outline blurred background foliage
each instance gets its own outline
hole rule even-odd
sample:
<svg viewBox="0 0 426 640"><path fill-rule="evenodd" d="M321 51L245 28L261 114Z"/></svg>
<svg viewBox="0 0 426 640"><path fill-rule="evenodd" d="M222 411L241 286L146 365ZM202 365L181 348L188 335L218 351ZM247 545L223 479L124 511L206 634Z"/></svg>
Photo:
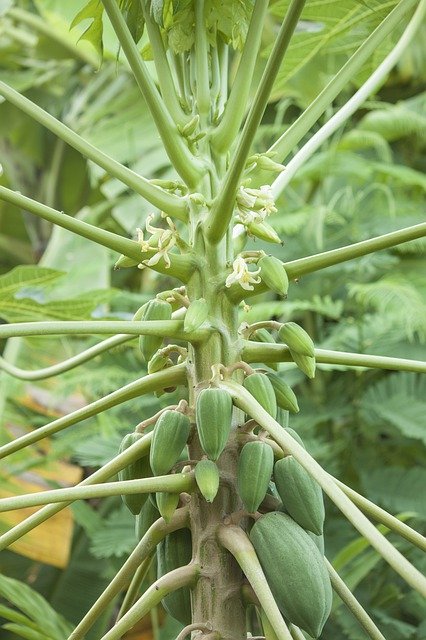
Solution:
<svg viewBox="0 0 426 640"><path fill-rule="evenodd" d="M347 244L423 221L426 185L426 24L380 91L301 168L280 200L272 223L285 241L283 247L255 244L285 261ZM173 175L158 136L106 21L104 25L104 63L100 66L97 52L86 40L77 41L85 25L69 30L70 21L85 2L64 3L58 0L0 1L0 76L110 155L149 178ZM328 471L420 530L426 530L425 451L426 381L418 375L320 365L315 380L306 381L292 365L280 365L280 372L296 390L301 410L289 423L301 433L309 450ZM288 301L266 294L250 300L250 310L241 312L241 320L296 320L308 330L318 347L426 360L426 240L419 240L305 277L291 286ZM2 639L62 640L102 590L136 542L133 521L118 499L77 503L56 527L35 529L31 543L0 554ZM136 310L159 290L174 287L174 281L135 269L112 270L117 255L0 202L0 322L50 319L131 318ZM0 106L0 151L4 184L53 207L132 238L151 207L7 102ZM312 2L277 82L255 146L264 151L297 116L383 16L394 2ZM56 435L49 442L11 456L1 470L2 484L10 493L22 491L23 483L55 487L74 483L113 457L124 433L174 399L169 395L138 398ZM1 371L0 411L3 441L107 394L146 373L134 340L43 384L17 381ZM327 502L326 554L379 624L387 640L426 640L426 607ZM5 359L27 369L49 366L97 342L94 338L14 339L0 345ZM363 632L338 601L321 638L363 640ZM179 626L157 610L132 633L132 639L174 637ZM398 34L393 35L318 123L318 127L343 103L392 45ZM287 1L272 2L263 44L266 57ZM418 567L426 569L421 553L390 533L397 547ZM95 640L106 629L113 613L110 609L86 637ZM11 523L2 515L0 530Z"/></svg>

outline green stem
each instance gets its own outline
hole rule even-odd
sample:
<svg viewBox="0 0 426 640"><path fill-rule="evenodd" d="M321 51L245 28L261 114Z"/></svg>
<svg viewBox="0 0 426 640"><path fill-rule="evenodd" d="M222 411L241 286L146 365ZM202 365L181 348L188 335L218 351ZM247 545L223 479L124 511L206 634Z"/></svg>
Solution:
<svg viewBox="0 0 426 640"><path fill-rule="evenodd" d="M284 263L284 267L290 279L294 279L309 273L325 268L384 249L393 247L399 244L426 236L426 222L424 222L363 241L354 244Z"/></svg>
<svg viewBox="0 0 426 640"><path fill-rule="evenodd" d="M293 640L305 640L305 637L303 633L299 628L294 625L291 624L289 628L290 630L291 636Z"/></svg>
<svg viewBox="0 0 426 640"><path fill-rule="evenodd" d="M110 349L135 338L134 336L124 335L118 335L109 338L63 361L51 366L31 371L22 369L17 367L0 356L0 368L13 377L23 380L31 381L45 379L62 373L68 371Z"/></svg>
<svg viewBox="0 0 426 640"><path fill-rule="evenodd" d="M70 53L72 57L92 66L97 71L99 64L96 55L91 53L91 51L79 46L73 42L68 34L56 29L44 18L20 8L15 7L8 10L7 17L11 18L16 21L25 24L31 29L45 36L59 45Z"/></svg>
<svg viewBox="0 0 426 640"><path fill-rule="evenodd" d="M282 264L290 280L295 280L304 275L378 251L396 246L400 244L426 236L426 223L421 223L353 244L291 261ZM268 289L261 283L254 286L253 291L244 291L238 283L227 289L227 295L235 302L258 294Z"/></svg>
<svg viewBox="0 0 426 640"><path fill-rule="evenodd" d="M142 457L148 455L153 435L152 432L147 434L92 474L92 475L80 482L77 486L87 486L108 480L113 477L120 471ZM50 518L63 509L67 507L70 503L60 503L45 506L24 520L4 534L0 536L0 550L2 550L23 536L30 531Z"/></svg>
<svg viewBox="0 0 426 640"><path fill-rule="evenodd" d="M163 598L170 593L184 587L189 587L193 585L200 575L200 567L194 563L174 570L161 577L149 587L136 603L131 608L100 640L120 640L125 633L130 629L145 615L154 607L158 605Z"/></svg>
<svg viewBox="0 0 426 640"><path fill-rule="evenodd" d="M277 640L292 640L290 633L278 608L260 564L253 546L245 533L240 527L221 525L218 530L218 540L236 559L254 591L265 614L277 637Z"/></svg>
<svg viewBox="0 0 426 640"><path fill-rule="evenodd" d="M141 246L138 242L123 237L117 234L102 229L76 218L72 217L5 187L0 185L0 199L23 209L41 218L106 247L123 254L139 263L149 258L157 252L155 248L148 252L141 252ZM191 256L172 253L168 255L171 263L169 268L163 258L151 268L161 273L173 275L184 282L188 280L194 269L195 261Z"/></svg>
<svg viewBox="0 0 426 640"><path fill-rule="evenodd" d="M187 212L187 203L179 197L168 193L153 184L148 180L137 174L98 149L57 119L0 80L0 94L6 99L32 118L103 169L109 174L122 182L139 194L152 204L171 216L186 220Z"/></svg>
<svg viewBox="0 0 426 640"><path fill-rule="evenodd" d="M246 121L236 150L230 164L230 168L219 191L220 195L215 201L206 223L206 237L214 244L219 242L227 232L233 213L236 192L240 183L253 140L265 111L272 88L291 38L306 0L292 0L266 66L258 89Z"/></svg>
<svg viewBox="0 0 426 640"><path fill-rule="evenodd" d="M208 48L206 24L205 19L205 4L204 0L198 0L194 3L195 19L195 42L194 46L195 64L196 90L196 96L198 112L202 118L203 123L205 124L205 120L210 111L211 104L211 100L209 82Z"/></svg>
<svg viewBox="0 0 426 640"><path fill-rule="evenodd" d="M417 0L401 0L397 5L349 59L323 90L299 117L268 150L275 153L280 161L284 161L338 95L353 79L362 66L374 53L383 40L399 26L404 15L416 4Z"/></svg>
<svg viewBox="0 0 426 640"><path fill-rule="evenodd" d="M200 164L191 153L179 133L175 123L166 108L149 73L122 15L116 0L102 0L102 2L138 85L151 113L167 153L175 169L186 183L192 188L197 185L203 172Z"/></svg>
<svg viewBox="0 0 426 640"><path fill-rule="evenodd" d="M135 567L131 580L120 607L116 620L117 622L128 611L135 602L140 591L141 586L148 574L153 557L149 555L140 565Z"/></svg>
<svg viewBox="0 0 426 640"><path fill-rule="evenodd" d="M265 18L268 8L268 1L262 0L256 0L253 11L244 47L238 68L222 118L218 126L212 131L211 138L212 147L219 153L224 153L230 148L236 137L244 117L250 90L255 64L257 60Z"/></svg>
<svg viewBox="0 0 426 640"><path fill-rule="evenodd" d="M366 632L368 636L372 640L386 640L371 618L361 605L331 564L325 557L324 560L329 574L332 586L335 591L357 620Z"/></svg>
<svg viewBox="0 0 426 640"><path fill-rule="evenodd" d="M319 349L315 349L315 359L318 364L330 364L341 365L351 367L357 367L374 368L399 371L407 371L421 373L426 373L426 363L424 362L399 358L364 354L359 354ZM244 362L262 362L266 363L277 362L292 362L292 358L289 350L286 345L277 344L257 343L253 341L245 341L242 355Z"/></svg>
<svg viewBox="0 0 426 640"><path fill-rule="evenodd" d="M0 340L12 337L32 336L106 334L119 334L157 336L194 342L206 339L210 333L210 329L199 329L191 333L183 332L183 320L154 320L150 321L54 321L13 323L0 325Z"/></svg>
<svg viewBox="0 0 426 640"><path fill-rule="evenodd" d="M356 92L309 140L294 156L272 185L272 192L275 199L279 197L297 171L313 154L316 150L340 128L381 85L389 73L396 64L405 50L412 40L425 17L426 1L422 0L400 39L391 52L375 70L368 79Z"/></svg>
<svg viewBox="0 0 426 640"><path fill-rule="evenodd" d="M271 417L244 387L232 381L217 382L220 387L226 389L231 395L236 406L244 411L269 433L272 437L284 450L288 450L295 458L318 483L333 502L354 526L407 583L421 594L426 596L426 579L376 528L351 501L323 468L310 456L308 452L285 431L278 422Z"/></svg>
<svg viewBox="0 0 426 640"><path fill-rule="evenodd" d="M188 116L184 113L179 101L169 63L167 57L160 29L154 20L152 19L149 7L147 8L146 0L140 0L147 29L149 40L151 44L157 74L158 82L163 100L169 112L175 123L182 126L186 124L188 120Z"/></svg>
<svg viewBox="0 0 426 640"><path fill-rule="evenodd" d="M186 364L180 364L156 373L148 375L125 386L75 411L31 432L27 433L0 447L0 459L5 457L44 438L98 414L112 407L116 406L136 397L162 389L186 383Z"/></svg>
<svg viewBox="0 0 426 640"><path fill-rule="evenodd" d="M0 512L4 512L29 507L45 505L58 502L72 502L78 500L82 500L122 495L132 495L158 492L177 493L192 491L195 485L193 477L187 474L176 474L132 480L118 481L88 486L74 487L42 491L0 499Z"/></svg>

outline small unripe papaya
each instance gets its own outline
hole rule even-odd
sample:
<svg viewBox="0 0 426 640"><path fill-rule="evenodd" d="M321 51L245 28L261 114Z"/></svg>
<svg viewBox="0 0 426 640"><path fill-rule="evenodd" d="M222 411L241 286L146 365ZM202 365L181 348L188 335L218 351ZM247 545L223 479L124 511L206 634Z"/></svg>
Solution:
<svg viewBox="0 0 426 640"><path fill-rule="evenodd" d="M253 441L245 444L242 449L238 460L237 477L237 487L238 493L244 505L248 512L253 513L257 511L267 492L272 473L274 461L273 449L266 443L258 441Z"/></svg>
<svg viewBox="0 0 426 640"><path fill-rule="evenodd" d="M205 459L198 462L195 468L195 479L199 489L206 501L212 503L217 494L220 480L218 467L212 460Z"/></svg>
<svg viewBox="0 0 426 640"><path fill-rule="evenodd" d="M171 319L172 313L172 308L170 304L163 300L155 298L146 304L142 318L143 321L162 320L167 320ZM143 357L146 362L148 362L154 354L161 346L163 341L163 337L141 335L139 339L139 346Z"/></svg>
<svg viewBox="0 0 426 640"><path fill-rule="evenodd" d="M149 462L149 457L146 455L129 464L129 465L118 472L118 481L132 480L150 477L152 476L152 471ZM134 516L139 514L148 497L148 493L142 493L138 494L124 494L121 496L124 503ZM120 445L119 453L122 453L141 438L142 434L135 432L125 435Z"/></svg>
<svg viewBox="0 0 426 640"><path fill-rule="evenodd" d="M149 493L150 499L146 501L142 508L140 512L136 517L135 524L135 531L136 537L139 542L142 538L154 522L158 519L160 515L156 506L151 498L152 494Z"/></svg>
<svg viewBox="0 0 426 640"><path fill-rule="evenodd" d="M284 410L291 411L297 413L299 410L299 408L296 396L292 389L287 384L284 380L277 375L271 373L267 373L268 378L272 384L275 394L278 406Z"/></svg>
<svg viewBox="0 0 426 640"><path fill-rule="evenodd" d="M308 333L299 325L293 322L286 322L281 327L278 333L279 340L287 345L291 351L305 356L314 357L315 355L314 344Z"/></svg>
<svg viewBox="0 0 426 640"><path fill-rule="evenodd" d="M179 494L175 493L162 492L158 492L156 495L156 502L158 510L163 519L168 523L172 517L178 505L179 501Z"/></svg>
<svg viewBox="0 0 426 640"><path fill-rule="evenodd" d="M277 403L274 389L268 377L265 374L256 372L249 375L244 379L243 385L267 412L275 419L277 412Z"/></svg>
<svg viewBox="0 0 426 640"><path fill-rule="evenodd" d="M192 555L192 544L191 533L189 529L184 528L173 532L167 535L157 546L157 577L159 578L164 575L175 569L186 565L191 561ZM190 591L189 587L182 587L166 596L162 601L165 610L174 618L184 625L191 623L191 614Z"/></svg>
<svg viewBox="0 0 426 640"><path fill-rule="evenodd" d="M270 290L277 293L282 296L287 296L289 283L287 275L282 262L273 256L266 255L259 260L257 264L261 269L260 274L261 279Z"/></svg>
<svg viewBox="0 0 426 640"><path fill-rule="evenodd" d="M167 474L177 462L184 447L187 442L190 431L190 422L188 417L180 412L173 410L166 410L159 418L154 428L150 451L150 462L153 473L157 476Z"/></svg>
<svg viewBox="0 0 426 640"><path fill-rule="evenodd" d="M325 516L323 497L321 487L293 456L289 455L275 463L274 470L274 477L277 489L284 506L286 510L289 514L299 525L317 535L323 534L323 527Z"/></svg>
<svg viewBox="0 0 426 640"><path fill-rule="evenodd" d="M200 390L196 402L196 422L201 445L204 451L211 460L216 461L222 452L228 440L231 428L233 404L231 396L226 390L218 388L208 388Z"/></svg>
<svg viewBox="0 0 426 640"><path fill-rule="evenodd" d="M305 375L311 379L315 377L316 362L314 357L307 356L293 351L290 348L290 354L293 360L298 367Z"/></svg>

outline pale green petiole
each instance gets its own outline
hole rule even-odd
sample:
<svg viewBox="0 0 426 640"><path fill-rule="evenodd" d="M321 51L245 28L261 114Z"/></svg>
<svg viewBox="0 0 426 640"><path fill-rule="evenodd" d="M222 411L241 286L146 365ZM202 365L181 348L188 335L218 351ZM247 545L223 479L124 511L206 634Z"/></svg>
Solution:
<svg viewBox="0 0 426 640"><path fill-rule="evenodd" d="M76 218L72 217L5 187L0 185L0 200L7 202L70 231L133 259L139 264L156 254L157 248L142 253L141 246L137 241L128 239L114 233L107 231ZM171 275L186 282L192 273L196 265L196 259L187 254L183 255L171 252L168 256L170 260L170 268L165 262L163 258L151 268L159 272Z"/></svg>
<svg viewBox="0 0 426 640"><path fill-rule="evenodd" d="M54 365L36 370L25 370L17 367L0 356L0 369L6 372L13 377L23 380L31 381L44 379L61 374L93 358L106 351L131 340L134 339L134 336L124 335L117 335L106 339L99 343L65 360Z"/></svg>
<svg viewBox="0 0 426 640"><path fill-rule="evenodd" d="M381 250L393 247L403 243L421 238L426 236L426 223L418 224L362 241L346 246L287 262L282 264L290 280L295 280L305 275ZM232 301L237 301L251 297L267 290L262 282L254 286L252 291L243 290L239 284L234 284L226 291Z"/></svg>
<svg viewBox="0 0 426 640"><path fill-rule="evenodd" d="M331 364L350 367L374 368L399 371L407 371L421 373L426 373L426 362L412 360L392 357L360 354L319 349L315 349L315 357L317 364ZM289 349L285 344L258 343L254 341L244 341L242 357L245 362L261 362L265 363L280 362L292 362L292 358Z"/></svg>
<svg viewBox="0 0 426 640"><path fill-rule="evenodd" d="M165 149L174 167L189 186L195 186L204 172L199 160L192 155L178 131L177 127L159 94L136 44L133 39L120 10L116 0L102 0L105 9L133 73L134 77L149 108L162 140Z"/></svg>
<svg viewBox="0 0 426 640"><path fill-rule="evenodd" d="M347 586L328 560L324 558L327 569L328 570L332 586L335 591L357 620L366 632L368 636L371 640L386 640L386 639L377 627L374 622Z"/></svg>
<svg viewBox="0 0 426 640"><path fill-rule="evenodd" d="M279 160L283 162L331 104L340 92L346 87L363 65L372 55L383 41L393 30L399 26L403 18L417 2L417 0L402 0L397 5L349 59L315 99L271 147L268 151L276 153Z"/></svg>
<svg viewBox="0 0 426 640"><path fill-rule="evenodd" d="M186 201L161 189L123 165L92 145L68 127L5 83L0 80L0 94L11 103L45 127L76 150L102 168L109 174L122 182L139 194L152 204L170 215L181 219L186 217L188 208Z"/></svg>
<svg viewBox="0 0 426 640"><path fill-rule="evenodd" d="M186 383L186 364L180 364L150 375L145 376L75 411L65 416L59 418L44 426L34 430L0 447L0 459L5 457L42 439L89 418L129 400L147 393Z"/></svg>
<svg viewBox="0 0 426 640"><path fill-rule="evenodd" d="M215 200L209 216L205 223L205 231L207 239L213 244L217 244L224 236L228 230L234 210L235 198L252 144L253 139L261 121L275 80L306 0L292 0L267 63L240 137L235 153L231 159L230 168L219 190L219 197Z"/></svg>
<svg viewBox="0 0 426 640"><path fill-rule="evenodd" d="M132 577L142 563L151 556L155 550L156 546L167 534L187 526L188 522L188 508L182 508L175 511L169 523L165 523L163 518L158 519L148 530L103 592L78 624L67 640L82 640L88 631L102 612L114 598L118 594L130 583Z"/></svg>
<svg viewBox="0 0 426 640"><path fill-rule="evenodd" d="M200 567L194 563L181 567L170 572L160 578L152 584L131 608L100 640L120 640L125 633L130 629L168 594L182 587L193 585L200 575Z"/></svg>
<svg viewBox="0 0 426 640"><path fill-rule="evenodd" d="M88 486L79 486L67 488L49 490L0 499L0 512L4 512L17 509L50 504L58 502L72 502L76 500L81 500L98 498L121 495L135 495L147 493L163 492L172 493L190 492L196 485L192 476L188 474L174 474L133 480L119 481Z"/></svg>
<svg viewBox="0 0 426 640"><path fill-rule="evenodd" d="M255 593L264 612L277 637L277 640L292 640L290 632L279 610L271 591L268 583L258 559L254 548L245 532L239 527L232 525L223 525L219 527L217 535L220 543L234 556L248 580Z"/></svg>
<svg viewBox="0 0 426 640"><path fill-rule="evenodd" d="M218 126L211 131L211 144L216 151L222 153L228 150L233 143L237 135L244 116L252 80L253 72L258 55L265 18L268 7L268 2L264 0L256 0L254 7L246 39L238 68L222 118Z"/></svg>
<svg viewBox="0 0 426 640"><path fill-rule="evenodd" d="M106 334L126 334L136 336L142 335L164 337L193 342L197 342L208 337L210 329L199 329L187 334L183 329L183 320L172 320L120 321L54 321L10 323L0 326L0 339L15 337L61 335L83 335Z"/></svg>
<svg viewBox="0 0 426 640"><path fill-rule="evenodd" d="M152 437L152 432L144 436L121 453L90 476L79 483L78 487L90 485L105 481L114 476L120 471L136 460L149 453ZM4 534L0 536L0 550L5 548L48 519L63 509L71 503L67 502L66 503L52 504L44 507L14 527Z"/></svg>
<svg viewBox="0 0 426 640"><path fill-rule="evenodd" d="M399 41L390 53L369 77L366 81L354 94L306 143L294 156L272 185L272 193L275 199L279 197L298 170L313 154L313 153L343 125L381 85L392 69L397 63L415 35L418 29L425 19L426 1L422 0L419 5L412 19L409 23Z"/></svg>
<svg viewBox="0 0 426 640"><path fill-rule="evenodd" d="M406 582L426 598L426 579L377 529L351 501L329 475L300 444L293 439L263 408L243 386L231 381L217 381L217 385L227 390L231 395L236 406L244 411L269 433L276 442L285 450L289 451L294 457L318 483L333 502L354 526Z"/></svg>

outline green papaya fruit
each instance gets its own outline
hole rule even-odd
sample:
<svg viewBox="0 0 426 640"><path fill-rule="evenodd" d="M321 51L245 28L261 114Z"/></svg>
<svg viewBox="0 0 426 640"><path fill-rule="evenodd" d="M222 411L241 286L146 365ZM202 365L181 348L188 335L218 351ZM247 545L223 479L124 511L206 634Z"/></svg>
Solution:
<svg viewBox="0 0 426 640"><path fill-rule="evenodd" d="M212 460L205 459L198 462L195 468L195 479L199 489L206 501L212 503L217 494L220 480L218 467Z"/></svg>
<svg viewBox="0 0 426 640"><path fill-rule="evenodd" d="M118 472L118 481L132 480L150 477L152 476L152 471L150 465L148 456L146 454ZM133 515L138 515L146 501L149 494L145 493L139 494L124 494L121 496L124 503ZM142 434L135 432L124 435L119 448L119 453L122 453L141 438Z"/></svg>
<svg viewBox="0 0 426 640"><path fill-rule="evenodd" d="M208 388L200 390L196 402L196 422L201 445L204 451L211 460L216 461L222 452L228 440L231 428L233 407L231 395L225 390L217 388Z"/></svg>
<svg viewBox="0 0 426 640"><path fill-rule="evenodd" d="M252 441L245 444L241 450L238 462L237 475L237 489L240 497L244 505L248 512L253 513L257 511L267 492L273 469L274 461L273 451L268 443Z"/></svg>
<svg viewBox="0 0 426 640"><path fill-rule="evenodd" d="M277 489L284 506L289 515L302 527L318 535L323 534L323 527L325 516L323 497L321 487L293 456L289 455L275 463L274 470L274 477Z"/></svg>
<svg viewBox="0 0 426 640"><path fill-rule="evenodd" d="M158 320L167 320L171 319L172 313L172 308L169 303L163 300L155 298L146 304L142 318L143 321ZM163 342L163 337L141 335L139 339L139 346L143 357L146 362L148 362L154 354L161 346Z"/></svg>
<svg viewBox="0 0 426 640"><path fill-rule="evenodd" d="M290 349L290 354L294 362L298 367L307 377L311 379L315 377L316 363L315 358L308 356L295 352Z"/></svg>
<svg viewBox="0 0 426 640"><path fill-rule="evenodd" d="M135 531L136 537L139 542L151 526L160 516L157 508L152 499L148 499L145 503L142 508L140 512L136 517L135 524ZM152 494L149 494L150 498L151 498Z"/></svg>
<svg viewBox="0 0 426 640"><path fill-rule="evenodd" d="M279 340L287 345L291 351L306 356L315 357L315 350L313 341L307 332L299 325L293 322L286 322L281 327L278 333Z"/></svg>
<svg viewBox="0 0 426 640"><path fill-rule="evenodd" d="M323 557L312 539L290 516L279 512L273 512L261 516L255 523L250 532L250 538L277 604L284 617L314 638L319 637L331 611L332 599L332 588Z"/></svg>
<svg viewBox="0 0 426 640"><path fill-rule="evenodd" d="M266 375L270 381L274 390L278 406L282 409L296 413L299 411L299 408L296 396L293 391L282 378L275 374L268 372Z"/></svg>
<svg viewBox="0 0 426 640"><path fill-rule="evenodd" d="M191 533L189 529L184 528L168 534L157 546L157 576L158 578L175 569L188 564L191 560L192 556L192 544ZM165 610L174 618L184 625L191 623L191 614L190 591L189 587L182 587L176 591L167 595L162 601Z"/></svg>
<svg viewBox="0 0 426 640"><path fill-rule="evenodd" d="M266 374L256 372L249 375L244 379L243 385L267 412L275 419L277 412L277 402L274 389L271 382Z"/></svg>
<svg viewBox="0 0 426 640"><path fill-rule="evenodd" d="M156 502L158 510L163 519L168 523L172 517L178 505L179 501L179 493L158 492L156 495Z"/></svg>
<svg viewBox="0 0 426 640"><path fill-rule="evenodd" d="M179 411L171 410L166 410L159 418L155 425L150 450L150 462L153 473L157 476L167 474L179 459L181 453L187 442L190 431L190 421L188 417Z"/></svg>
<svg viewBox="0 0 426 640"><path fill-rule="evenodd" d="M270 290L282 296L287 296L289 284L288 276L281 261L273 256L265 255L258 261L257 266L261 268L260 275L261 279Z"/></svg>
<svg viewBox="0 0 426 640"><path fill-rule="evenodd" d="M208 307L205 299L201 298L191 302L186 312L184 320L184 330L186 333L190 333L196 330L204 323L207 318L208 314Z"/></svg>

